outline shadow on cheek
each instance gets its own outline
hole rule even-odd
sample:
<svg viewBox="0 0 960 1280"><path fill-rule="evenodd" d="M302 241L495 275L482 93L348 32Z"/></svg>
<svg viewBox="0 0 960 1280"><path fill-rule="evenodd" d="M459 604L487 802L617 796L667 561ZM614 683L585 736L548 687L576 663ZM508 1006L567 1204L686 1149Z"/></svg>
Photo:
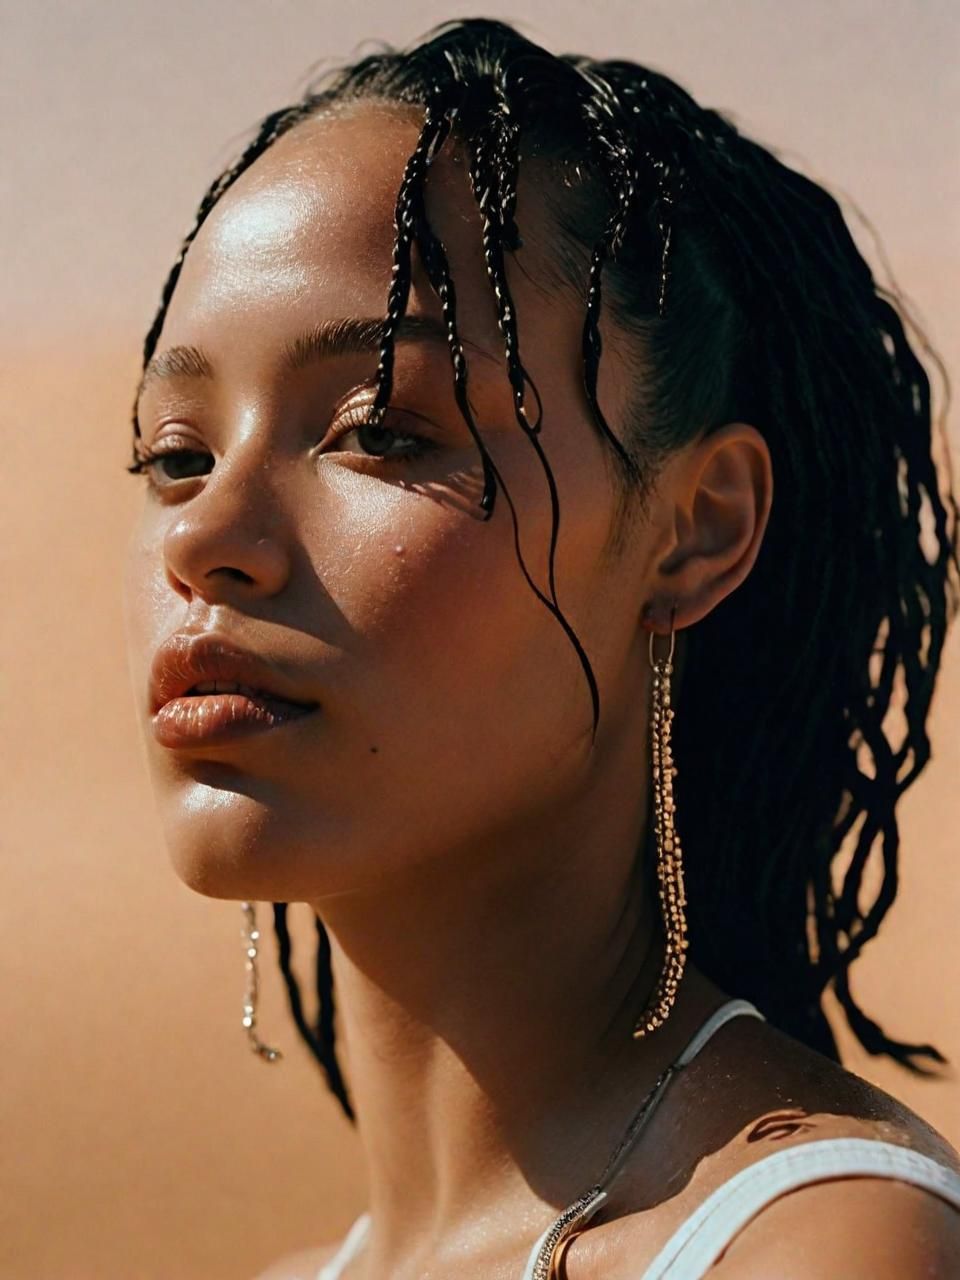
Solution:
<svg viewBox="0 0 960 1280"><path fill-rule="evenodd" d="M403 488L427 497L440 504L451 507L462 514L483 522L487 517L479 505L483 490L482 466L478 463L473 467L461 469L451 474L442 481L422 481L402 480L398 482Z"/></svg>

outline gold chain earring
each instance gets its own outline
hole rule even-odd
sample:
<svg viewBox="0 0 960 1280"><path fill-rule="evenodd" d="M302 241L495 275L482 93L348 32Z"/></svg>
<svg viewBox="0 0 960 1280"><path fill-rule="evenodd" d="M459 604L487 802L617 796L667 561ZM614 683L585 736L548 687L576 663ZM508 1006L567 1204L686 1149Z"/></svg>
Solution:
<svg viewBox="0 0 960 1280"><path fill-rule="evenodd" d="M259 984L256 962L260 934L256 921L255 903L242 901L244 916L243 936L246 950L247 985L244 997L242 1025L246 1030L251 1043L251 1049L269 1063L283 1058L281 1051L267 1046L256 1035L256 1010L259 992Z"/></svg>
<svg viewBox="0 0 960 1280"><path fill-rule="evenodd" d="M654 993L634 1027L633 1038L638 1039L662 1025L672 1009L684 970L688 946L681 844L676 830L673 780L677 773L673 760L671 741L671 726L674 714L671 704L671 681L675 640L673 624L676 607L671 610L671 624L668 654L655 659L655 633L651 632L649 647L650 663L653 671L650 739L659 897L665 933L665 949L661 973Z"/></svg>

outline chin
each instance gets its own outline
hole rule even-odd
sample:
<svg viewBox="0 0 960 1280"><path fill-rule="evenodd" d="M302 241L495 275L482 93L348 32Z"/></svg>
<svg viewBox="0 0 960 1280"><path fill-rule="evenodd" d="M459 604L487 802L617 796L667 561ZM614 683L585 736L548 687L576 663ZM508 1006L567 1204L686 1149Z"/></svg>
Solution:
<svg viewBox="0 0 960 1280"><path fill-rule="evenodd" d="M336 873L345 863L343 841L324 829L324 815L313 808L309 814L298 813L287 797L284 804L247 776L241 782L234 781L231 788L195 779L167 791L158 806L163 835L173 869L183 884L194 892L213 899L286 902L311 901L320 898L344 877Z"/></svg>

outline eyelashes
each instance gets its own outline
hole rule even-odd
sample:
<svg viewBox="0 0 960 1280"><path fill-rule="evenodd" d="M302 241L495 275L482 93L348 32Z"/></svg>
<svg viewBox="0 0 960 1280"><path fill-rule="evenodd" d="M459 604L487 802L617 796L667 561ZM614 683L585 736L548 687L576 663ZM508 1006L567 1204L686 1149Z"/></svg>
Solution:
<svg viewBox="0 0 960 1280"><path fill-rule="evenodd" d="M357 442L366 456L380 459L385 461L402 463L414 460L437 448L435 442L420 434L400 431L386 425L392 421L399 425L400 414L387 413L382 423L371 425L370 418L373 401L368 404L355 405L339 417L332 426L332 444L341 443L346 437L356 434ZM409 442L407 447L398 453L388 454L378 446L403 439ZM362 441L364 432L369 449Z"/></svg>
<svg viewBox="0 0 960 1280"><path fill-rule="evenodd" d="M192 478L206 473L202 471L196 471L188 475L165 476L161 481L157 479L160 465L171 462L177 465L188 458L213 461L212 456L207 451L181 447L177 447L176 442L183 437L169 436L162 447L155 449L139 443L137 450L137 459L127 470L132 474L144 474L152 487L157 489L166 488L180 480Z"/></svg>
<svg viewBox="0 0 960 1280"><path fill-rule="evenodd" d="M421 434L400 429L402 416L409 418L414 416L388 412L382 423L370 424L370 404L355 405L341 414L331 426L321 446L321 453L353 453L387 467L409 465L439 448L433 440ZM138 445L136 462L127 469L131 474L143 474L152 488L159 491L168 489L179 482L208 474L215 461L210 451L194 447L188 437L172 434L164 438L159 446ZM355 451L339 447L350 437L355 437L359 448ZM391 452L391 447L399 443L401 447ZM168 466L177 474L170 474Z"/></svg>

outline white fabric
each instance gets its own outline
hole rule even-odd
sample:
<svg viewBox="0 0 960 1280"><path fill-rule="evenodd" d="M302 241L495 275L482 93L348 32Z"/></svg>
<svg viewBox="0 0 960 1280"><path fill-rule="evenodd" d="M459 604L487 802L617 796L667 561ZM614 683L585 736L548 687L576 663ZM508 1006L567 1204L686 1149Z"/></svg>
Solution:
<svg viewBox="0 0 960 1280"><path fill-rule="evenodd" d="M700 1280L735 1236L762 1209L785 1192L815 1182L839 1177L862 1176L894 1178L925 1188L960 1210L960 1174L924 1155L889 1142L863 1138L813 1140L779 1151L746 1167L714 1191L680 1227L637 1280Z"/></svg>
<svg viewBox="0 0 960 1280"><path fill-rule="evenodd" d="M368 1213L363 1213L354 1222L336 1254L318 1273L316 1280L338 1280L345 1267L359 1251L366 1238L369 1229L370 1217Z"/></svg>
<svg viewBox="0 0 960 1280"><path fill-rule="evenodd" d="M738 998L734 998L727 1001L715 1010L691 1039L677 1060L676 1066L685 1067L693 1060L716 1031L734 1017L745 1015L765 1020L762 1014L751 1002Z"/></svg>

